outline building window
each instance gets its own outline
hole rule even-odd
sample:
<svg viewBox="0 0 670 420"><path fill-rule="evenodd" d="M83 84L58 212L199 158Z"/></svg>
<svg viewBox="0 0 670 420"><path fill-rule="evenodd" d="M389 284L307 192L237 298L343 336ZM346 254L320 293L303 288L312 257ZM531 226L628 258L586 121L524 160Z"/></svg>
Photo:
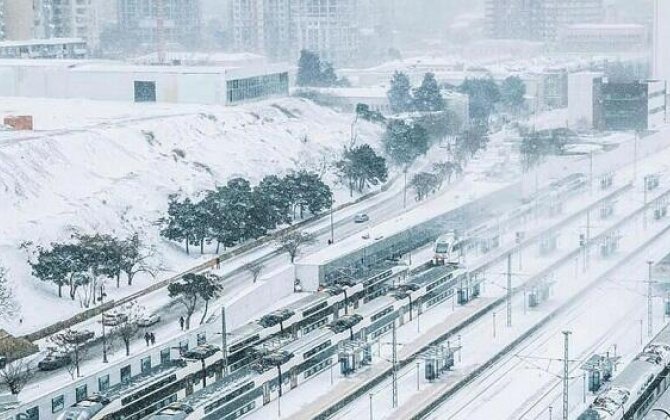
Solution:
<svg viewBox="0 0 670 420"><path fill-rule="evenodd" d="M188 340L184 340L179 343L180 352L183 353L189 350L189 344Z"/></svg>
<svg viewBox="0 0 670 420"><path fill-rule="evenodd" d="M52 398L52 413L56 413L62 411L64 408L64 397L65 396L62 395Z"/></svg>
<svg viewBox="0 0 670 420"><path fill-rule="evenodd" d="M121 383L126 384L130 382L131 378L131 367L132 366L128 365L120 369L120 377Z"/></svg>
<svg viewBox="0 0 670 420"><path fill-rule="evenodd" d="M150 372L151 370L151 357L149 356L150 357L146 357L141 360L141 372L144 374L146 374Z"/></svg>
<svg viewBox="0 0 670 420"><path fill-rule="evenodd" d="M109 375L104 375L106 376L99 377L98 380L98 388L99 392L103 393L107 391L109 388L110 384Z"/></svg>
<svg viewBox="0 0 670 420"><path fill-rule="evenodd" d="M156 102L156 82L150 81L134 81L134 98L135 102Z"/></svg>
<svg viewBox="0 0 670 420"><path fill-rule="evenodd" d="M25 420L39 420L39 408L37 407L34 407L27 409L25 413L26 415Z"/></svg>
<svg viewBox="0 0 670 420"><path fill-rule="evenodd" d="M197 344L198 346L203 345L206 343L206 333L202 332L204 333L198 333L197 338Z"/></svg>
<svg viewBox="0 0 670 420"><path fill-rule="evenodd" d="M87 398L87 385L85 384L76 388L75 393L76 401L77 403Z"/></svg>
<svg viewBox="0 0 670 420"><path fill-rule="evenodd" d="M160 362L162 365L166 365L170 363L171 358L170 357L170 348L166 348L166 349L161 350L160 355Z"/></svg>

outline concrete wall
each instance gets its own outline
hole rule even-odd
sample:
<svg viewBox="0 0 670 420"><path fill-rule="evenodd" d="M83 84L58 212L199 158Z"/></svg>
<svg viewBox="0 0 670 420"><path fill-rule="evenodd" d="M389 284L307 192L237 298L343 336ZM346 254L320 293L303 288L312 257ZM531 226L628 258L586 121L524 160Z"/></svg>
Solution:
<svg viewBox="0 0 670 420"><path fill-rule="evenodd" d="M295 275L293 265L262 276L257 282L253 290L245 290L243 295L236 298L226 305L226 325L227 331L231 331L242 326L251 321L256 317L260 308L269 308L275 305L277 301L293 293Z"/></svg>

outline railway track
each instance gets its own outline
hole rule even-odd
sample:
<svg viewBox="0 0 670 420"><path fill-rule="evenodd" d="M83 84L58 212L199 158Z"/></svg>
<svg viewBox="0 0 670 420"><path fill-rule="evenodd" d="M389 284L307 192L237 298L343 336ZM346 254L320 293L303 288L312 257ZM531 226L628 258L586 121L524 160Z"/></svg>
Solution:
<svg viewBox="0 0 670 420"><path fill-rule="evenodd" d="M455 336L477 321L498 309L506 303L506 297L501 297L480 309L469 318L415 351L407 357L398 361L397 370L401 371L416 361L418 357L430 348L444 342ZM389 368L380 374L362 384L353 391L339 399L337 403L332 404L310 417L318 420L331 418L355 401L377 387L392 376L393 369ZM517 296L527 287L531 286L553 272L558 268L573 261L582 252L582 248L577 248L531 277L521 285L513 288L513 296ZM645 205L640 207L624 217L613 226L593 237L590 244L596 243L601 239L617 231L623 225L637 218L654 206L658 200L663 200L670 196L670 190L667 190ZM588 207L565 218L544 232L557 231L567 225L574 222L604 203L632 188L632 184L627 184L608 196ZM509 345L500 352L500 356L481 366L473 376L468 375L456 389L429 406L433 407L439 405L441 400L446 399L454 392L468 384L503 356L511 351L522 342L524 338L520 338ZM484 271L503 260L509 254L529 246L538 241L544 235L540 233L524 241L523 243L502 252L483 265L475 268L474 272ZM414 418L421 418L431 411L429 407L419 412ZM540 326L529 331L526 336L530 335L551 319L544 319Z"/></svg>
<svg viewBox="0 0 670 420"><path fill-rule="evenodd" d="M410 418L418 420L429 417L437 409L459 391L475 381L483 378L490 370L494 366L505 357L518 352L549 323L556 318L578 305L583 304L584 297L599 287L603 281L619 270L630 260L638 256L657 241L670 232L670 225L662 229L621 259L613 266L600 275L583 290L546 316L532 328L497 353L485 363L467 375L453 386L439 394L436 398L415 411ZM634 213L638 215L644 210L642 208Z"/></svg>

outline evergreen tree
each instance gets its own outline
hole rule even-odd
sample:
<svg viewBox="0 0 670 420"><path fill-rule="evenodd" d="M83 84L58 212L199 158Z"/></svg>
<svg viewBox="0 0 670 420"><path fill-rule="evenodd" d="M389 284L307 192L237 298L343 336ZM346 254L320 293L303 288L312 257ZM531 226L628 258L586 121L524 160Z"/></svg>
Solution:
<svg viewBox="0 0 670 420"><path fill-rule="evenodd" d="M459 89L462 93L468 94L469 98L469 111L470 117L483 123L487 124L496 104L500 101L500 92L498 86L492 78L488 78L466 79Z"/></svg>
<svg viewBox="0 0 670 420"><path fill-rule="evenodd" d="M524 97L526 93L526 87L522 80L517 76L508 76L502 83L500 90L501 101L509 108L512 110L517 111L523 106L525 101Z"/></svg>
<svg viewBox="0 0 670 420"><path fill-rule="evenodd" d="M396 71L393 76L390 82L390 88L387 94L391 111L395 113L399 113L412 111L413 101L414 103L411 92L411 84L409 78L405 73Z"/></svg>
<svg viewBox="0 0 670 420"><path fill-rule="evenodd" d="M293 199L292 205L300 207L301 217L305 207L313 214L317 214L331 205L332 193L330 189L320 178L318 174L301 170L301 171L287 175L285 179L286 184L290 191L290 195Z"/></svg>
<svg viewBox="0 0 670 420"><path fill-rule="evenodd" d="M409 125L402 120L392 120L389 124L382 140L385 153L397 164L409 164L420 155L426 153L428 149L428 134L425 128L418 124Z"/></svg>
<svg viewBox="0 0 670 420"><path fill-rule="evenodd" d="M430 194L436 192L440 185L440 181L437 175L432 173L426 172L420 172L412 177L410 184L417 194L416 199L417 201L421 201L426 198Z"/></svg>
<svg viewBox="0 0 670 420"><path fill-rule="evenodd" d="M321 62L319 56L314 52L306 50L301 50L298 66L298 71L296 81L297 86L320 86L322 78L321 71Z"/></svg>
<svg viewBox="0 0 670 420"><path fill-rule="evenodd" d="M319 83L321 86L328 87L338 86L339 84L338 78L332 64L328 62L324 62L322 67L324 67L320 74L320 81Z"/></svg>
<svg viewBox="0 0 670 420"><path fill-rule="evenodd" d="M259 184L254 188L253 195L254 211L256 214L256 219L261 221L266 229L271 230L280 225L288 223L291 220L289 216L291 204L291 200L288 189L283 180L275 175L271 175L263 178Z"/></svg>
<svg viewBox="0 0 670 420"><path fill-rule="evenodd" d="M414 107L417 111L424 112L435 112L444 110L445 105L444 98L443 98L438 84L433 73L426 73L420 87L414 90Z"/></svg>
<svg viewBox="0 0 670 420"><path fill-rule="evenodd" d="M192 235L191 231L193 224L193 205L190 199L186 199L182 202L178 201L175 195L169 196L168 213L166 217L162 218L159 222L163 227L160 234L169 240L180 242L184 240L187 254L189 254L189 244L192 239Z"/></svg>
<svg viewBox="0 0 670 420"><path fill-rule="evenodd" d="M346 150L344 154L343 159L335 164L338 169L341 177L347 181L351 192L356 191L360 193L367 187L371 185L377 185L386 181L388 176L388 172L385 159L377 155L369 145L365 144L355 148Z"/></svg>

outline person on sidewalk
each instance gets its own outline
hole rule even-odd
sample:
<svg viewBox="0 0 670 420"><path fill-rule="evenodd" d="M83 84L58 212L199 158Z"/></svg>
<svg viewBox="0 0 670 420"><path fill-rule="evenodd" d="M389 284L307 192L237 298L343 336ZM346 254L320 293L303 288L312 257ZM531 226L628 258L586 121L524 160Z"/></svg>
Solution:
<svg viewBox="0 0 670 420"><path fill-rule="evenodd" d="M150 337L149 332L145 332L144 337L147 347L150 345Z"/></svg>
<svg viewBox="0 0 670 420"><path fill-rule="evenodd" d="M184 327L185 321L183 316L181 316L179 320L181 330L184 330Z"/></svg>
<svg viewBox="0 0 670 420"><path fill-rule="evenodd" d="M156 341L155 333L153 332L151 332L150 335L150 340L152 345L155 345Z"/></svg>

